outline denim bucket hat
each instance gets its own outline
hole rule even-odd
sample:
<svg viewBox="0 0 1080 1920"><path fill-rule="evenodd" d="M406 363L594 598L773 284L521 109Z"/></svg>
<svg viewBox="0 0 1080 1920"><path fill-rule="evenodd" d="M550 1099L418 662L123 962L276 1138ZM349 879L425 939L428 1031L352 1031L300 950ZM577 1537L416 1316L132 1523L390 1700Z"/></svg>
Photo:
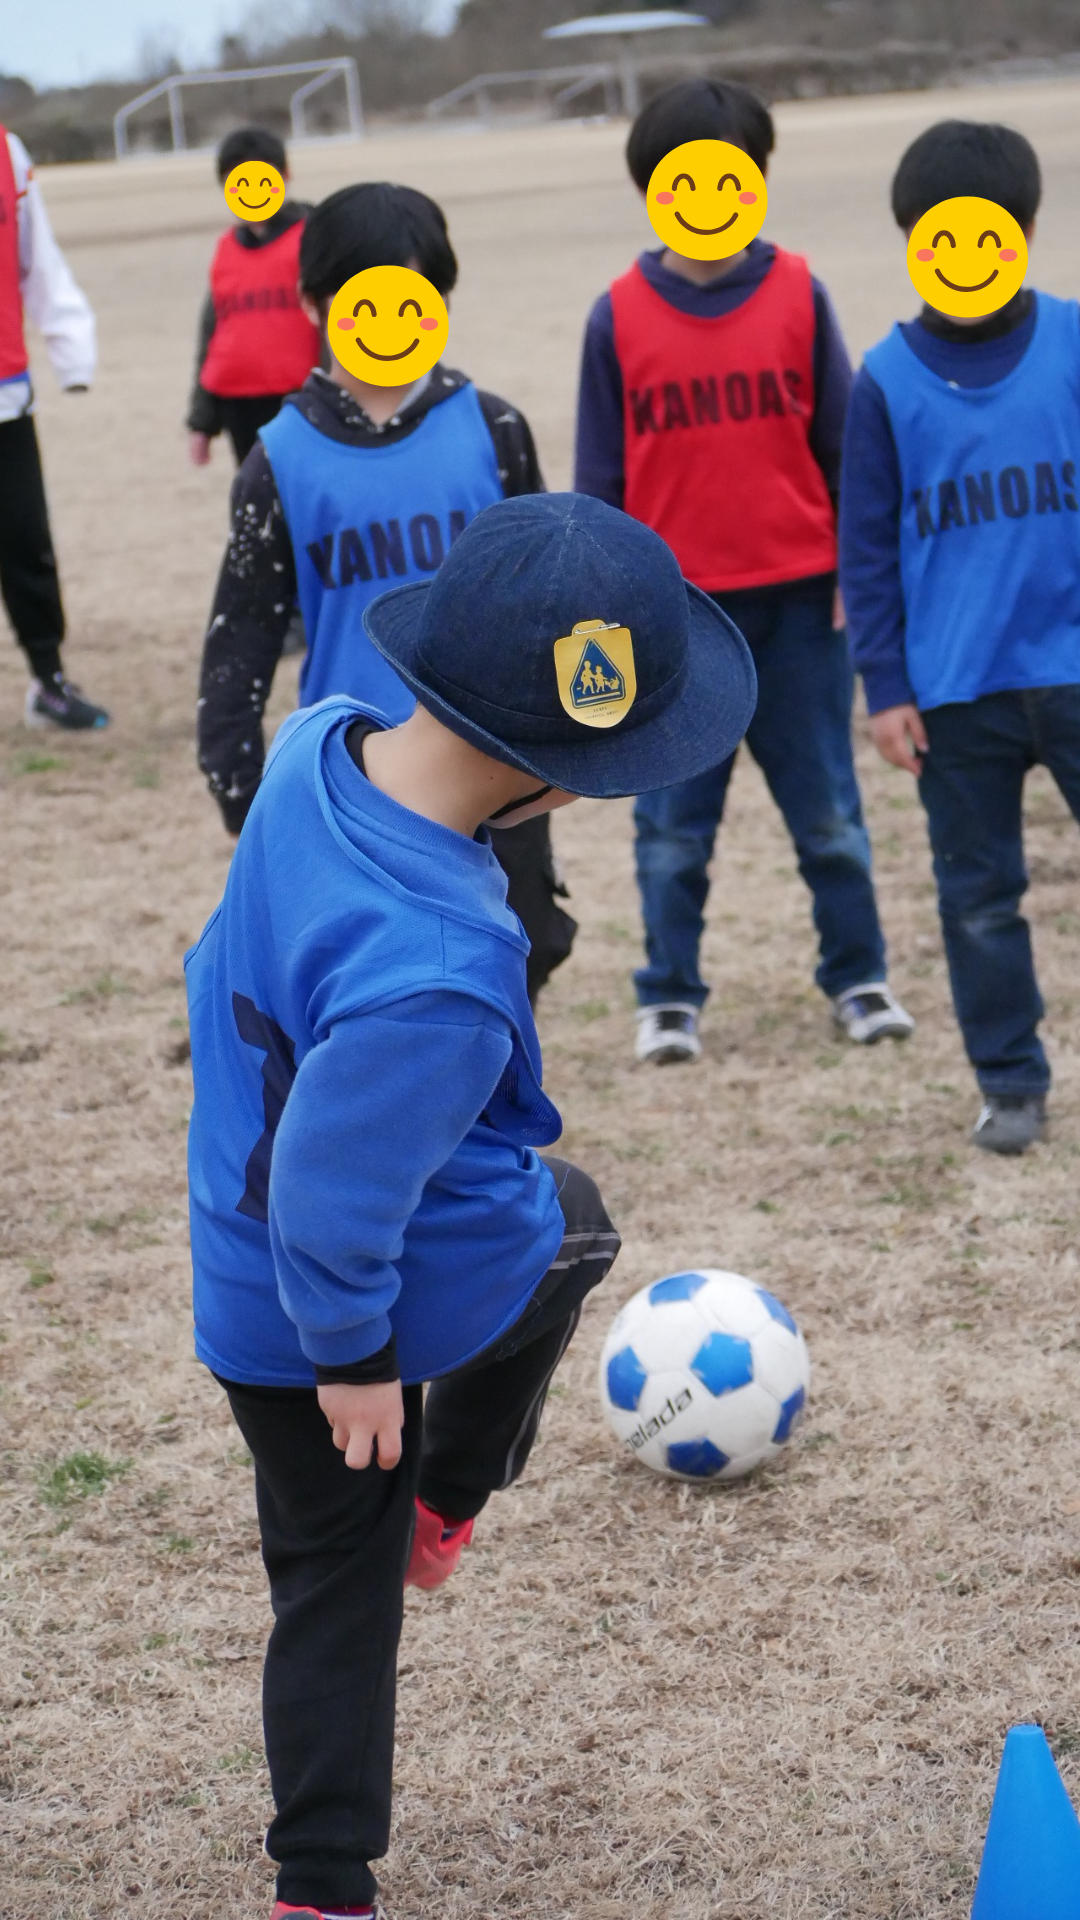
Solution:
<svg viewBox="0 0 1080 1920"><path fill-rule="evenodd" d="M459 536L433 580L394 588L366 606L362 620L371 640L425 707L449 729L492 757L533 774L550 785L594 798L634 795L676 784L724 762L742 738L756 705L756 678L749 649L737 629L708 595L684 581L671 550L657 534L629 516L589 496L568 493L519 496L484 509Z"/></svg>

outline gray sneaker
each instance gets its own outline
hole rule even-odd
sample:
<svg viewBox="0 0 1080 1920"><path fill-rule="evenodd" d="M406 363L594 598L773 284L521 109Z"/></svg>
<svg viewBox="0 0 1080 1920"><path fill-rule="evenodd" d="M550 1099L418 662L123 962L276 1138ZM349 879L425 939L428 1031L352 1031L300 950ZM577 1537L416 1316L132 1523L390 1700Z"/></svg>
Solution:
<svg viewBox="0 0 1080 1920"><path fill-rule="evenodd" d="M852 987L832 1000L833 1023L836 1029L852 1043L865 1046L874 1045L883 1038L906 1040L914 1030L915 1022L883 980Z"/></svg>
<svg viewBox="0 0 1080 1920"><path fill-rule="evenodd" d="M971 1136L972 1143L985 1150L1004 1155L1021 1155L1035 1142L1045 1136L1046 1114L1046 1097L1040 1094L1031 1096L987 1095Z"/></svg>
<svg viewBox="0 0 1080 1920"><path fill-rule="evenodd" d="M690 1004L673 1003L664 1005L644 1007L638 1010L635 1058L638 1063L647 1061L657 1065L692 1061L700 1056L702 1049L697 1033L698 1009Z"/></svg>

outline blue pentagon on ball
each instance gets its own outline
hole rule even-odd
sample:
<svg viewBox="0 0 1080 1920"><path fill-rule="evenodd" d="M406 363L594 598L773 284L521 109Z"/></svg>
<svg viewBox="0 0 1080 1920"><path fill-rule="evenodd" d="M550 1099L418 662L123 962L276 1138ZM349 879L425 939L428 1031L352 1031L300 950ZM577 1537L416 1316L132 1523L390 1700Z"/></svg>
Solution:
<svg viewBox="0 0 1080 1920"><path fill-rule="evenodd" d="M671 1443L667 1449L667 1463L672 1472L687 1476L706 1478L713 1477L729 1464L728 1457L705 1437L694 1441Z"/></svg>
<svg viewBox="0 0 1080 1920"><path fill-rule="evenodd" d="M707 1276L697 1271L687 1271L666 1277L652 1285L647 1292L650 1306L667 1302L689 1300L707 1284Z"/></svg>
<svg viewBox="0 0 1080 1920"><path fill-rule="evenodd" d="M793 1334L797 1334L798 1330L796 1322L786 1307L770 1292L760 1286L756 1288L758 1295L771 1317L785 1327Z"/></svg>
<svg viewBox="0 0 1080 1920"><path fill-rule="evenodd" d="M646 1371L632 1347L626 1346L610 1358L607 1368L607 1385L609 1398L615 1407L628 1412L636 1410L647 1378Z"/></svg>
<svg viewBox="0 0 1080 1920"><path fill-rule="evenodd" d="M772 1436L772 1443L778 1445L787 1441L790 1436L792 1429L806 1402L806 1390L801 1386L784 1400L781 1406L780 1415Z"/></svg>
<svg viewBox="0 0 1080 1920"><path fill-rule="evenodd" d="M750 1343L743 1338L718 1332L711 1332L690 1362L690 1372L703 1383L708 1392L717 1397L749 1384L753 1378L753 1357Z"/></svg>

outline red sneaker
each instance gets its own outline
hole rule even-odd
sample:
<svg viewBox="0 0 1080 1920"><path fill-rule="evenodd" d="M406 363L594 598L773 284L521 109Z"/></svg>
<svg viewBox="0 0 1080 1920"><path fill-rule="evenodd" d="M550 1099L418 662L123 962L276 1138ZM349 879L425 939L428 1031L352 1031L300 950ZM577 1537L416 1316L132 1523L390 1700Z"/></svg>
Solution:
<svg viewBox="0 0 1080 1920"><path fill-rule="evenodd" d="M271 1920L286 1920L286 1916L294 1916L301 1920L331 1920L338 1920L338 1916L355 1916L357 1920L388 1920L381 1901L377 1900L370 1906L323 1909L316 1909L310 1906L296 1906L278 1901L272 1911Z"/></svg>
<svg viewBox="0 0 1080 1920"><path fill-rule="evenodd" d="M411 1554L405 1578L405 1584L428 1590L438 1587L456 1570L465 1547L471 1543L474 1526L473 1520L455 1523L446 1520L418 1498L416 1502L416 1524Z"/></svg>

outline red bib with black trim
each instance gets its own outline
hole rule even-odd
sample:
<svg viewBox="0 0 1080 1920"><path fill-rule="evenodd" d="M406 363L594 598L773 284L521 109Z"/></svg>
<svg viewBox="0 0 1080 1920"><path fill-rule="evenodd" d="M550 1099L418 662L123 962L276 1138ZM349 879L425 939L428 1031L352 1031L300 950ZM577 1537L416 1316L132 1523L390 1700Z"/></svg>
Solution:
<svg viewBox="0 0 1080 1920"><path fill-rule="evenodd" d="M16 182L5 128L0 124L0 381L16 378L26 372L28 363L23 321L23 309L20 279Z"/></svg>
<svg viewBox="0 0 1080 1920"><path fill-rule="evenodd" d="M275 240L257 248L244 247L232 229L219 242L210 271L210 286L215 312L215 326L199 383L209 392L225 399L285 393L298 389L321 357L321 334L300 309L297 288L302 222L298 221Z"/></svg>
<svg viewBox="0 0 1080 1920"><path fill-rule="evenodd" d="M625 510L657 531L674 551L685 577L708 592L787 582L831 571L837 565L835 515L825 479L808 442L814 404L813 370L814 310L811 274L804 258L779 250L756 292L728 314L708 319L678 311L650 286L637 263L611 286L615 345L623 379Z"/></svg>

